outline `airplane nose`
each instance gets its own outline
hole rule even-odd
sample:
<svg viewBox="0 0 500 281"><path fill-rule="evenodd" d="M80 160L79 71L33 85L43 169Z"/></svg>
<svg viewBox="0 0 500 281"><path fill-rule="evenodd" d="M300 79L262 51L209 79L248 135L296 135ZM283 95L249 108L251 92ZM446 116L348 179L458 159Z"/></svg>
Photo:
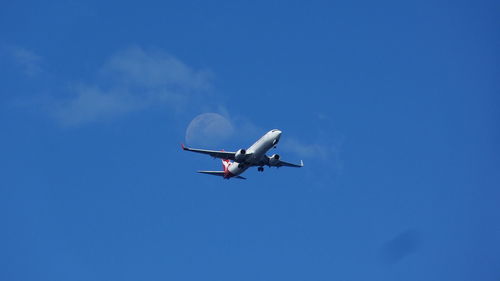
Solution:
<svg viewBox="0 0 500 281"><path fill-rule="evenodd" d="M280 139L282 131L281 133L281 131L276 129L275 131L274 129L274 136L273 145L275 148Z"/></svg>
<svg viewBox="0 0 500 281"><path fill-rule="evenodd" d="M279 138L281 135L282 131L281 131L277 129L274 129L269 132L269 133L279 139Z"/></svg>

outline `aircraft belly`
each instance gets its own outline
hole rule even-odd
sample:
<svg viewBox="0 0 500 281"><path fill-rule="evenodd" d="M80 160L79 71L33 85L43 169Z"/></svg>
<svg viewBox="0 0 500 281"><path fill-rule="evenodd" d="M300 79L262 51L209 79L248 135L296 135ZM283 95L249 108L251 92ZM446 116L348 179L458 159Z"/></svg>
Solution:
<svg viewBox="0 0 500 281"><path fill-rule="evenodd" d="M247 168L248 170L248 166L245 165L244 167L238 167L239 163L235 162L233 162L229 167L228 169L231 174L235 176L239 175L245 171Z"/></svg>
<svg viewBox="0 0 500 281"><path fill-rule="evenodd" d="M252 157L249 159L247 159L247 163L251 164L256 165L261 162L264 156L268 150L272 148L272 143L268 141L262 143L261 144L253 149L252 148L251 154L252 152Z"/></svg>

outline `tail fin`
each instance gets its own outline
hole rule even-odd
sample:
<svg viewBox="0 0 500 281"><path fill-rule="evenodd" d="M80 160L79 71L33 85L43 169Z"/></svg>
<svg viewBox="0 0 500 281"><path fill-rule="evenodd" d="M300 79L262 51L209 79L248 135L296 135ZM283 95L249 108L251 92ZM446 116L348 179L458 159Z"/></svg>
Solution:
<svg viewBox="0 0 500 281"><path fill-rule="evenodd" d="M228 168L230 164L230 160L228 159L222 159L222 167L224 172L226 173L228 172Z"/></svg>

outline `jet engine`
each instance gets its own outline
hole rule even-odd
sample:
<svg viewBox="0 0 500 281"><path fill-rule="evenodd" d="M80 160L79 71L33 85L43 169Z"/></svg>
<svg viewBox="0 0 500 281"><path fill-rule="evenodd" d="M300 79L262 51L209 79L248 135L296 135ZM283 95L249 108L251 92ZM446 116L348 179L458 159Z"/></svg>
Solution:
<svg viewBox="0 0 500 281"><path fill-rule="evenodd" d="M269 158L269 165L272 166L273 166L279 163L280 156L277 154L275 154L270 157Z"/></svg>
<svg viewBox="0 0 500 281"><path fill-rule="evenodd" d="M235 161L239 163L245 162L246 158L246 150L244 149L239 149L235 154Z"/></svg>

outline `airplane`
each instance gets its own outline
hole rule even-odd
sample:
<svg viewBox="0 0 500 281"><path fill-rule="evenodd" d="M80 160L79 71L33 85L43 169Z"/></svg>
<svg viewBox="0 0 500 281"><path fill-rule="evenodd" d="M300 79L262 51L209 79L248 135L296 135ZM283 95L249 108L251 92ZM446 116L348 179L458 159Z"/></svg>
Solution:
<svg viewBox="0 0 500 281"><path fill-rule="evenodd" d="M181 146L183 150L195 152L209 155L213 157L222 159L223 171L198 171L198 173L220 176L226 179L235 178L242 179L246 179L240 175L250 167L257 166L259 172L263 172L266 165L270 167L280 167L284 166L291 167L304 167L302 159L300 164L294 164L281 161L279 154L274 154L270 157L265 154L272 148L276 148L281 136L281 131L277 129L273 129L262 136L260 139L247 149L240 149L236 152L205 150L186 147L182 144Z"/></svg>

